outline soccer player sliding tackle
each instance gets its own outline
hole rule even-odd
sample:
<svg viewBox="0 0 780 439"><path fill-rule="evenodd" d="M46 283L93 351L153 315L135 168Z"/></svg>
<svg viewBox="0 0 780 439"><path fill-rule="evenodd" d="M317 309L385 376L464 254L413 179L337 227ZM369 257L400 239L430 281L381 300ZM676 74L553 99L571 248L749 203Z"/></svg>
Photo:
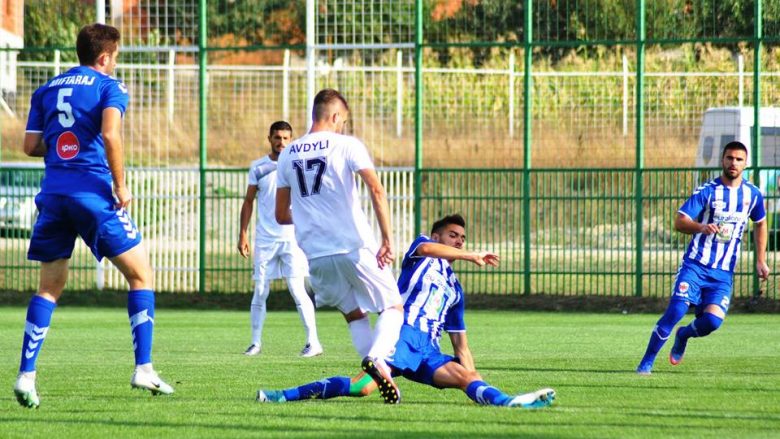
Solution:
<svg viewBox="0 0 780 439"><path fill-rule="evenodd" d="M524 394L510 395L486 383L476 369L466 336L464 292L450 264L456 260L469 261L481 267L486 265L499 266L499 256L488 252L472 252L463 250L465 239L465 220L458 214L442 218L433 225L430 238L422 235L414 241L405 255L398 284L404 300L404 320L400 338L386 362L394 376L403 376L408 379L437 388L459 388L472 400L478 404L527 408L539 408L551 405L556 395L553 389L547 388ZM284 402L311 399L328 399L336 397L361 397L369 395L378 387L371 373L362 373L353 378L338 376L283 390L257 390L257 402ZM441 330L448 332L455 357L440 352ZM394 403L393 394L381 394L386 403Z"/></svg>

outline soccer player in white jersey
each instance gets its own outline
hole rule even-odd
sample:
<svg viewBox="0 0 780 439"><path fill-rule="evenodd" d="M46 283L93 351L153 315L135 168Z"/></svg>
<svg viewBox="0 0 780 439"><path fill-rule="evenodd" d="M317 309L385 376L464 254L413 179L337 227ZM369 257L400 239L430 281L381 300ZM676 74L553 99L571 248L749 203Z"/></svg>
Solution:
<svg viewBox="0 0 780 439"><path fill-rule="evenodd" d="M384 360L396 344L403 319L402 301L390 268L393 258L391 228L386 193L376 174L372 161L364 144L356 138L342 134L350 110L346 100L337 90L325 89L316 94L313 104L313 123L309 133L291 143L280 155L277 178L276 219L281 224L295 224L295 236L309 262L311 283L314 290L317 306L333 306L342 312L348 324L354 346L363 359L362 367L374 377L383 393L393 393L397 402L401 398ZM377 244L365 213L361 210L355 175L359 175L368 189L381 233L381 243ZM367 312L379 313L373 331L369 324Z"/></svg>
<svg viewBox="0 0 780 439"><path fill-rule="evenodd" d="M679 210L674 226L677 231L693 235L678 272L668 307L664 314L658 321L652 333L645 354L635 371L641 375L650 375L656 355L669 337L673 328L684 316L691 305L695 306L695 318L689 325L678 328L669 358L671 365L677 365L681 362L689 339L706 336L719 328L725 318L730 302L734 270L736 266L743 234L747 228L748 218L754 222L756 271L759 278L766 281L769 270L766 260L767 229L764 202L761 192L757 187L741 177L747 163L748 151L744 144L734 141L725 145L722 154L722 175L697 188Z"/></svg>
<svg viewBox="0 0 780 439"><path fill-rule="evenodd" d="M249 255L248 226L251 218L254 201L258 200L254 250L254 267L253 271L254 293L250 308L251 336L251 343L243 354L250 356L258 355L261 351L262 332L266 315L266 303L270 288L270 280L284 277L295 303L306 332L306 343L300 354L304 358L320 355L324 352L317 335L314 306L305 289L304 277L308 275L307 259L295 241L294 228L290 225L280 225L275 218L275 207L277 163L279 155L290 142L292 138L292 127L286 121L278 121L270 125L268 139L271 148L269 154L251 163L249 171L248 184L240 215L240 232L237 251L246 259Z"/></svg>
<svg viewBox="0 0 780 439"><path fill-rule="evenodd" d="M422 235L413 242L404 258L398 284L404 298L405 319L395 351L388 361L393 374L437 388L459 388L477 404L529 408L539 408L551 405L555 397L555 391L549 388L515 396L508 395L483 381L476 369L468 343L464 318L465 296L451 265L456 260L464 260L481 267L486 265L499 266L499 256L488 252L471 252L462 249L466 239L464 218L457 214L444 217L433 224L430 238ZM362 397L372 393L377 387L364 373L354 377L333 377L284 390L258 390L257 402L283 402L310 399L326 399L342 396ZM442 330L448 332L455 357L440 352L440 341Z"/></svg>

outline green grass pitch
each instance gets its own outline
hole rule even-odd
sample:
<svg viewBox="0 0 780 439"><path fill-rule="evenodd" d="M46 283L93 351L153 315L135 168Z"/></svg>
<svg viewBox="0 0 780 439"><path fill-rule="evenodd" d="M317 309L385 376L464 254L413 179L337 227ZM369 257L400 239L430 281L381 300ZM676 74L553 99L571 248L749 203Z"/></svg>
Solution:
<svg viewBox="0 0 780 439"><path fill-rule="evenodd" d="M334 375L351 375L359 370L359 361L351 346L345 323L337 312L318 312L318 326L326 354L309 360L296 357L303 344L303 330L295 312L270 312L266 323L263 355L251 359L240 354L248 343L248 312L157 310L154 365L177 391L167 398L129 389L133 353L125 310L63 307L57 310L39 361L38 387L42 405L37 411L19 408L11 392L18 365L25 310L18 307L0 308L0 389L0 437L9 438L238 437L488 437L596 438L667 437L683 438L780 437L780 315L731 315L720 330L708 338L691 341L683 364L674 368L667 363L669 344L662 350L653 377L638 377L633 370L642 354L657 315L630 315L475 311L467 314L470 344L484 380L510 393L552 386L559 394L554 407L537 411L477 406L458 390L438 390L400 379L403 400L400 406L385 406L377 395L361 399L316 400L275 405L254 403L256 388L283 388Z"/></svg>

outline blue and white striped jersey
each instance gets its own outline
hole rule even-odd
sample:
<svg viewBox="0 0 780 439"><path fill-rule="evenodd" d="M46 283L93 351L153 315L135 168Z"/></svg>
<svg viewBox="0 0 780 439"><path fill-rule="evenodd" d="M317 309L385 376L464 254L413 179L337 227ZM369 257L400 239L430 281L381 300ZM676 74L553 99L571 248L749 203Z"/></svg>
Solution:
<svg viewBox="0 0 780 439"><path fill-rule="evenodd" d="M404 257L398 282L399 289L404 300L405 324L412 326L429 335L431 342L438 347L442 329L448 332L464 332L466 329L464 320L465 300L462 287L450 265L446 260L415 255L418 245L429 242L435 242L426 236L420 235L411 245Z"/></svg>
<svg viewBox="0 0 780 439"><path fill-rule="evenodd" d="M717 234L707 235L700 233L694 234L685 253L684 258L708 267L733 272L737 262L742 236L747 226L748 218L755 222L763 221L766 216L762 194L756 186L746 180L737 188L726 187L719 177L697 188L691 196L678 211L694 220L703 224L717 224L721 230Z"/></svg>

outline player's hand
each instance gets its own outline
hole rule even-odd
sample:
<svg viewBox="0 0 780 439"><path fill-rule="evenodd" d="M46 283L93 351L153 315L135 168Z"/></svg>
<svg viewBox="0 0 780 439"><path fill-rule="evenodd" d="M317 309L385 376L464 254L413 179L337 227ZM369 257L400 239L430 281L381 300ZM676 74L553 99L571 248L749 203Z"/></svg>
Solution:
<svg viewBox="0 0 780 439"><path fill-rule="evenodd" d="M246 259L249 255L249 245L247 237L242 233L239 239L238 243L237 248L241 256Z"/></svg>
<svg viewBox="0 0 780 439"><path fill-rule="evenodd" d="M704 234L705 235L717 234L719 231L719 226L716 224L701 224L700 233Z"/></svg>
<svg viewBox="0 0 780 439"><path fill-rule="evenodd" d="M391 265L394 259L394 255L392 249L392 245L388 242L382 244L378 251L376 256L379 268L382 269L386 266Z"/></svg>
<svg viewBox="0 0 780 439"><path fill-rule="evenodd" d="M768 279L770 271L768 265L764 262L757 262L756 265L756 269L757 275L760 279L765 281Z"/></svg>
<svg viewBox="0 0 780 439"><path fill-rule="evenodd" d="M116 201L115 208L122 209L126 208L130 203L132 199L132 195L129 190L126 186L116 187L115 185L114 190Z"/></svg>
<svg viewBox="0 0 780 439"><path fill-rule="evenodd" d="M480 267L487 265L498 267L499 265L500 259L498 255L488 252L479 252L474 254L475 256L472 262Z"/></svg>

